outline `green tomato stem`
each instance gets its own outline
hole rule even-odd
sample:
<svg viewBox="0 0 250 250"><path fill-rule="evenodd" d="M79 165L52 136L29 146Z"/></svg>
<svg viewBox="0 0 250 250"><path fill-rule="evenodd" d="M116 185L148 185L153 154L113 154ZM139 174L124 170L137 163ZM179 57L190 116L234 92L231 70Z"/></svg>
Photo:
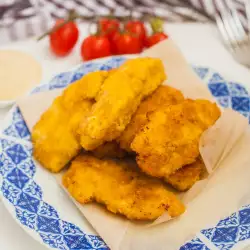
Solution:
<svg viewBox="0 0 250 250"><path fill-rule="evenodd" d="M49 35L54 32L61 28L62 27L66 24L77 19L78 17L78 15L76 14L72 15L74 14L70 15L69 14L69 18L60 24L53 28L49 30L43 34L39 37L38 36L37 41L40 41L41 40L48 35Z"/></svg>
<svg viewBox="0 0 250 250"><path fill-rule="evenodd" d="M153 18L150 22L150 23L153 33L162 32L163 32L163 21L162 19L155 17L157 18Z"/></svg>

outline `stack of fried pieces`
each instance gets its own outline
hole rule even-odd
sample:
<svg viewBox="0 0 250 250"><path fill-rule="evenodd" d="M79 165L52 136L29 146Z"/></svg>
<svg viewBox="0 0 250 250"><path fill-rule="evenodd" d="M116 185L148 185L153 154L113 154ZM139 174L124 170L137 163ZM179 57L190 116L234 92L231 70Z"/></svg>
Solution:
<svg viewBox="0 0 250 250"><path fill-rule="evenodd" d="M66 88L61 96L57 97L49 108L41 117L32 132L32 139L34 147L34 156L44 167L53 172L58 172L70 163L70 165L63 177L63 184L74 198L81 203L97 202L105 205L109 211L124 215L129 219L146 220L152 220L157 218L167 211L172 218L185 212L185 207L175 194L170 190L169 185L182 192L191 188L196 182L202 178L205 168L199 153L199 140L203 132L214 123L220 117L220 111L216 104L206 100L195 100L185 99L181 92L171 87L162 85L166 77L163 65L159 59L149 58L138 58L126 61L123 65L112 71L97 71L86 75Z"/></svg>

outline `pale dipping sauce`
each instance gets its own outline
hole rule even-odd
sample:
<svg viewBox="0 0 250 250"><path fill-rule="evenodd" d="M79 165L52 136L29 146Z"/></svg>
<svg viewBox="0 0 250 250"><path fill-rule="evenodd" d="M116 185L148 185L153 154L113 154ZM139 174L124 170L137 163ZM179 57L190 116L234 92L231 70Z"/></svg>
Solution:
<svg viewBox="0 0 250 250"><path fill-rule="evenodd" d="M30 55L24 52L12 50L0 50L0 100L14 100L26 93L34 87L40 83L42 75L42 68L40 64Z"/></svg>

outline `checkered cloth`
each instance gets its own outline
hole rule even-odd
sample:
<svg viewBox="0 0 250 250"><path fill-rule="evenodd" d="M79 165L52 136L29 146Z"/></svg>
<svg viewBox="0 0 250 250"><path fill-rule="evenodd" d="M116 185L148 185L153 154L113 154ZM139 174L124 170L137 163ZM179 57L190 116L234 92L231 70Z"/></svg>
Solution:
<svg viewBox="0 0 250 250"><path fill-rule="evenodd" d="M111 13L118 16L127 15L132 11L133 17L139 17L146 14L156 15L169 22L192 21L206 22L214 20L214 14L226 8L233 7L237 9L243 24L246 23L244 4L244 0L0 0L0 44L6 43L10 41L26 38L30 36L39 35L49 29L56 18L65 18L70 10L76 10L79 14L90 18L99 15L107 15Z"/></svg>

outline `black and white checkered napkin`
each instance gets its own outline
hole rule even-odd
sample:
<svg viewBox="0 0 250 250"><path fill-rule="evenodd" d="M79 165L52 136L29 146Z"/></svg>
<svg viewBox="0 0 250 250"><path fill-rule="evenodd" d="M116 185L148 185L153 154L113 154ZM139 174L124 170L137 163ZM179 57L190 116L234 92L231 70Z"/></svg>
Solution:
<svg viewBox="0 0 250 250"><path fill-rule="evenodd" d="M133 10L132 14L136 17L147 14L156 15L164 19L169 22L192 21L206 22L207 21L213 21L215 13L229 7L232 5L238 9L241 20L246 24L243 0L0 0L0 44L6 43L10 41L26 38L30 36L39 35L49 29L56 18L65 18L70 10L76 10L79 14L90 18L99 15L107 15L112 12L116 15L128 15L132 9Z"/></svg>

